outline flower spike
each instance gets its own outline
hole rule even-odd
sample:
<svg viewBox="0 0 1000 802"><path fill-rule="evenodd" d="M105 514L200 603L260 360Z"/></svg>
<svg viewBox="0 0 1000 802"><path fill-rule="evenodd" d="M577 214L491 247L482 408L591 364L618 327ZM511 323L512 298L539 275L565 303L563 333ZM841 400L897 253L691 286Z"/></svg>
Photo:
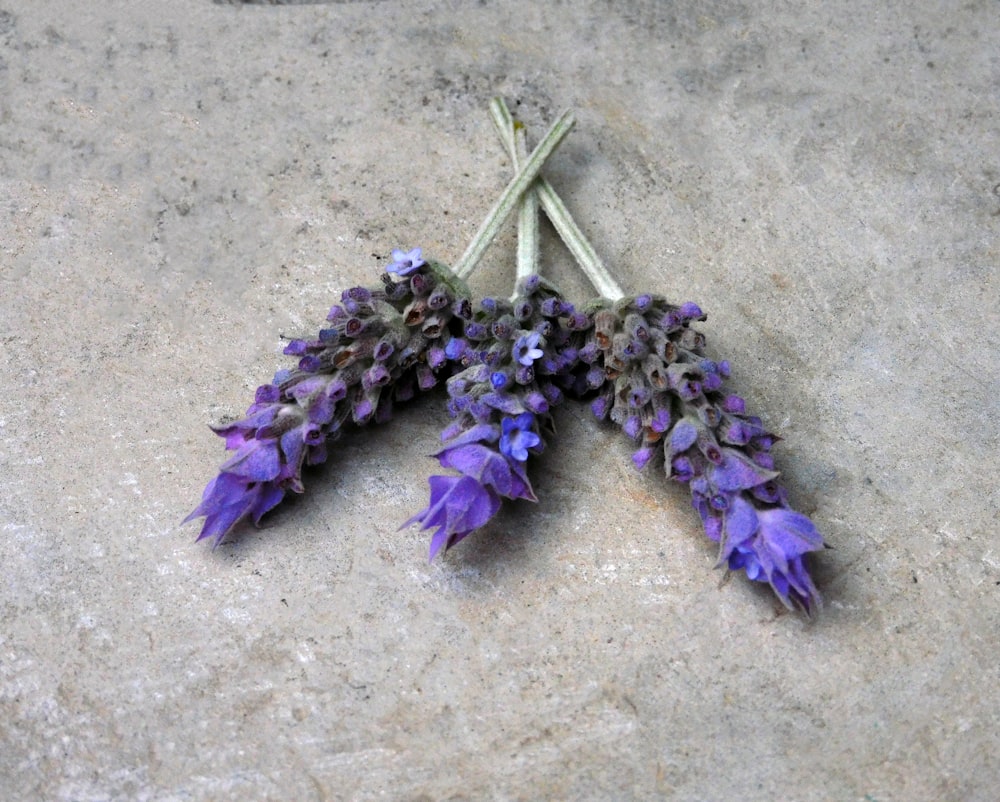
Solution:
<svg viewBox="0 0 1000 802"><path fill-rule="evenodd" d="M448 380L449 410L454 420L442 433L443 448L435 454L441 466L458 472L459 476L431 476L429 505L402 526L419 523L423 529L435 529L430 546L430 559L484 525L500 510L502 499L537 501L527 474L528 458L544 449L544 434L552 431L550 409L561 402L571 382L575 359L567 358L570 342L583 337L565 325L575 312L567 302L551 303L559 294L536 275L521 281L519 293L512 302L485 298L475 316L465 324L465 345L450 352L461 370ZM518 308L522 311L520 323L512 324Z"/></svg>
<svg viewBox="0 0 1000 802"><path fill-rule="evenodd" d="M209 483L197 508L184 521L205 517L198 540L211 538L216 546L243 520L250 517L256 524L290 492L302 493L302 466L325 462L328 444L337 438L343 428L388 420L394 404L402 403L437 384L440 374L447 376L452 369L444 355L462 324L462 315L469 303L468 289L440 264L423 261L419 247L409 252L395 251L381 288L356 287L346 291L328 315L329 326L311 340L292 340L283 351L299 358L297 368L278 372L272 383L258 388L255 399L242 420L212 428L226 441L226 449L236 452L221 466L219 475Z"/></svg>
<svg viewBox="0 0 1000 802"><path fill-rule="evenodd" d="M598 370L579 371L583 387L599 393L591 408L599 418L610 418L639 446L632 459L640 470L659 452L664 453L667 476L690 486L693 506L701 516L707 536L719 544L719 566L745 571L749 579L768 583L785 606L813 615L821 608L821 598L804 565L804 554L824 549L825 543L810 519L789 507L784 489L778 483L770 450L777 437L765 430L760 418L746 414L744 399L723 389L730 372L729 363L712 361L704 355L704 336L690 325L706 317L696 304L670 305L657 296L645 295L599 304L593 314L594 328L584 351L598 355Z"/></svg>
<svg viewBox="0 0 1000 802"><path fill-rule="evenodd" d="M703 356L704 337L689 325L706 317L694 302L673 307L657 296L646 294L628 299L545 178L539 175L533 189L550 220L601 297L588 305L588 321L580 321L578 329L591 328L586 344L572 351L576 361L573 389L580 396L597 394L590 406L600 420L609 417L639 446L632 458L637 469L643 469L659 451L665 453L668 475L691 486L693 504L702 517L707 535L720 544L719 564L734 570L745 570L749 579L768 582L784 604L813 615L821 608L821 598L805 569L804 554L826 548L823 540L808 517L790 509L769 451L778 438L763 429L760 419L746 415L744 399L721 390L729 372L728 362L713 362ZM523 127L515 123L503 99L495 97L489 106L493 122L516 168L523 159Z"/></svg>
<svg viewBox="0 0 1000 802"><path fill-rule="evenodd" d="M213 427L231 453L187 520L204 517L200 536L218 544L245 518L257 522L290 492L303 492L302 467L325 461L328 446L344 428L388 421L394 406L446 381L450 422L435 457L452 474L430 476L428 505L406 522L431 531L430 559L486 525L509 499L537 501L527 470L553 433L551 410L568 395L587 399L596 418L613 422L635 443L632 461L639 471L662 456L668 477L687 485L707 536L718 544L718 565L769 585L784 605L813 616L823 603L806 567L806 555L827 548L811 519L790 507L770 450L779 439L748 411L742 397L726 390L730 364L706 357L704 337L693 324L706 318L698 304L677 305L651 293L627 297L540 171L544 162L573 126L573 115L564 112L529 156L524 127L515 122L501 99L494 99L489 110L516 172L453 270L424 258L422 249L394 249L380 287L347 289L315 338L291 340L284 351L298 362L261 387L243 419ZM538 275L538 208L543 209L600 296L579 311ZM517 272L512 299L473 299L464 283L514 207L519 207Z"/></svg>

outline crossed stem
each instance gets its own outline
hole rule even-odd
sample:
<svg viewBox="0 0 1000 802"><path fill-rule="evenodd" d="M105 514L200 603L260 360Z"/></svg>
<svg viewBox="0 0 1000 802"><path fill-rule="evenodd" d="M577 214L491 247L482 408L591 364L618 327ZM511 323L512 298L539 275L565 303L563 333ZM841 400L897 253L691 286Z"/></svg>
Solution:
<svg viewBox="0 0 1000 802"><path fill-rule="evenodd" d="M570 111L565 111L556 121L547 132L537 147L527 159L501 194L466 250L452 268L457 278L465 280L475 268L485 251L496 236L499 230L536 177L545 161L569 132L575 123L575 119Z"/></svg>
<svg viewBox="0 0 1000 802"><path fill-rule="evenodd" d="M573 127L576 121L570 111L565 111L548 130L534 151L528 156L524 124L516 122L502 98L494 97L490 104L491 119L515 167L515 174L488 214L466 250L453 267L453 274L462 281L470 275L510 214L518 206L518 242L515 287L527 276L538 273L538 209L540 205L585 274L602 298L614 302L625 296L623 291L585 236L552 186L540 173L543 165Z"/></svg>
<svg viewBox="0 0 1000 802"><path fill-rule="evenodd" d="M536 197L558 233L599 295L611 301L616 301L624 296L624 292L612 276L569 212L559 196L543 176L538 176L525 194L525 199ZM515 121L502 98L496 97L490 102L490 111L493 122L517 170L523 162L523 151L519 151L518 140L525 137L523 125ZM521 258L522 248L519 228L518 280L536 270L523 275Z"/></svg>

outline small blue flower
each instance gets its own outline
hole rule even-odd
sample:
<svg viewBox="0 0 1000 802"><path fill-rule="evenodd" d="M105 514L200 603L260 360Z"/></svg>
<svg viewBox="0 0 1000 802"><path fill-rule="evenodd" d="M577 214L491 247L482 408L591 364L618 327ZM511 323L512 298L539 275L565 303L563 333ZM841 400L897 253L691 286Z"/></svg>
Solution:
<svg viewBox="0 0 1000 802"><path fill-rule="evenodd" d="M541 334L536 331L532 331L518 338L513 348L513 358L522 366L531 366L533 362L543 356L543 351L538 347L541 340Z"/></svg>
<svg viewBox="0 0 1000 802"><path fill-rule="evenodd" d="M388 272L393 273L401 277L409 276L427 263L422 258L422 249L418 247L408 252L405 252L399 249L394 249L392 252L393 263L386 268Z"/></svg>
<svg viewBox="0 0 1000 802"><path fill-rule="evenodd" d="M534 418L530 413L524 413L514 418L504 418L501 425L500 451L506 456L512 459L523 462L528 458L528 449L538 445L542 440L532 429Z"/></svg>

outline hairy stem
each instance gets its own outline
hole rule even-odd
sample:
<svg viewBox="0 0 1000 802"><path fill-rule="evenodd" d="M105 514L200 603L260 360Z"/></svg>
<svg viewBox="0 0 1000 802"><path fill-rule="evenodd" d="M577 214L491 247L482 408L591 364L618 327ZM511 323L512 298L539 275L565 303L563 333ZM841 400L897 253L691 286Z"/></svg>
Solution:
<svg viewBox="0 0 1000 802"><path fill-rule="evenodd" d="M538 198L532 188L537 184L537 180L522 196L518 217L518 236L517 267L514 292L512 299L517 296L517 289L521 281L531 275L539 273L538 260L539 250L538 241ZM518 126L515 131L515 149L517 160L516 167L527 159L527 143L526 132L523 126Z"/></svg>
<svg viewBox="0 0 1000 802"><path fill-rule="evenodd" d="M576 223L555 191L544 177L539 176L532 186L546 214L587 277L601 296L611 301L618 301L625 294ZM516 143L516 128L524 128L516 123L502 98L496 97L491 101L490 110L493 122L516 168L520 165Z"/></svg>
<svg viewBox="0 0 1000 802"><path fill-rule="evenodd" d="M518 204L522 196L538 174L545 161L570 131L575 123L575 119L570 111L566 111L557 119L502 193L463 255L452 268L459 279L465 279L473 270L507 218Z"/></svg>

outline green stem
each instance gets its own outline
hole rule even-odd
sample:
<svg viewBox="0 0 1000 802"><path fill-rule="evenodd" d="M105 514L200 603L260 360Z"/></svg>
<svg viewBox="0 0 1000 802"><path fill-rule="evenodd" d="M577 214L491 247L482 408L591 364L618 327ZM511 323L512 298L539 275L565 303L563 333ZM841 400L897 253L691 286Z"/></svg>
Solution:
<svg viewBox="0 0 1000 802"><path fill-rule="evenodd" d="M559 196L544 177L539 177L533 187L546 214L587 277L601 296L611 301L616 301L624 297L624 293L570 214ZM490 103L491 115L495 126L515 166L519 164L516 146L515 121L502 98L496 97Z"/></svg>
<svg viewBox="0 0 1000 802"><path fill-rule="evenodd" d="M502 225L518 203L521 197L538 174L545 161L576 123L571 112L566 111L553 124L537 147L502 193L463 255L452 268L459 279L464 279L472 272L488 246L493 241Z"/></svg>
<svg viewBox="0 0 1000 802"><path fill-rule="evenodd" d="M516 298L521 281L539 272L538 263L538 213L539 205L536 193L530 187L521 198L518 216L518 239L517 262L514 293L512 299ZM526 132L523 126L519 126L514 133L516 160L515 169L527 159L527 143Z"/></svg>

